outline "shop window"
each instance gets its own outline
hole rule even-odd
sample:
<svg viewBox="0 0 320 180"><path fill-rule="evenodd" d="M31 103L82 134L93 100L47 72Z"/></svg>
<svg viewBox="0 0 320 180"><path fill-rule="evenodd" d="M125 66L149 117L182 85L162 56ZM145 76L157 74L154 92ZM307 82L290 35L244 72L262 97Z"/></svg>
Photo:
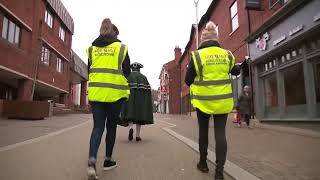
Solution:
<svg viewBox="0 0 320 180"><path fill-rule="evenodd" d="M320 49L320 40L319 38L315 38L315 37L313 38L307 42L306 46L307 52L307 53L311 53L312 52Z"/></svg>
<svg viewBox="0 0 320 180"><path fill-rule="evenodd" d="M278 106L278 99L277 84L276 73L272 73L272 74L265 77L264 80L264 90L265 104L267 108L276 107Z"/></svg>
<svg viewBox="0 0 320 180"><path fill-rule="evenodd" d="M19 45L20 41L20 27L12 21L6 17L4 17L3 20L2 37L3 38L10 42L10 43Z"/></svg>
<svg viewBox="0 0 320 180"><path fill-rule="evenodd" d="M281 63L285 63L286 58L285 58L284 54L282 57L281 55Z"/></svg>
<svg viewBox="0 0 320 180"><path fill-rule="evenodd" d="M288 53L286 55L286 60L289 61L290 61L291 57L291 55L292 54Z"/></svg>
<svg viewBox="0 0 320 180"><path fill-rule="evenodd" d="M263 72L266 72L273 69L277 66L277 59L273 59L272 61L267 61L269 62L264 63L263 68Z"/></svg>
<svg viewBox="0 0 320 180"><path fill-rule="evenodd" d="M285 89L285 93L286 105L288 106L293 105L306 104L305 86L303 68L302 63L298 63L294 65L287 68L283 70L284 83Z"/></svg>
<svg viewBox="0 0 320 180"><path fill-rule="evenodd" d="M316 94L316 99L317 103L320 103L320 63L316 64L314 64L314 78L315 82Z"/></svg>
<svg viewBox="0 0 320 180"><path fill-rule="evenodd" d="M285 53L279 56L280 60L280 64L283 64L289 61L295 60L299 58L300 56L301 58L302 52L303 54L302 47L294 47L296 48L291 48L290 51L288 51Z"/></svg>

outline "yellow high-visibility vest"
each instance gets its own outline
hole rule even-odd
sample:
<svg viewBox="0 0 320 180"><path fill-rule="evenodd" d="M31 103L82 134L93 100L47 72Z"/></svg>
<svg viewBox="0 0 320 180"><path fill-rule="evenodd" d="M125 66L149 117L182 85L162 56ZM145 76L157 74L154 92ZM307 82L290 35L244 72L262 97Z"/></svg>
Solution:
<svg viewBox="0 0 320 180"><path fill-rule="evenodd" d="M192 58L195 68L197 74L193 83L190 88L191 100L193 107L200 109L203 112L209 114L224 114L229 113L232 111L234 104L230 74L231 69L235 66L235 59L231 52L226 50L219 47L209 47L192 52Z"/></svg>
<svg viewBox="0 0 320 180"><path fill-rule="evenodd" d="M86 49L87 54L91 63L89 71L88 92L88 97L89 101L100 102L114 102L122 98L129 98L130 91L127 80L123 74L122 68L122 64L125 58L127 51L127 47L119 42L115 42L105 47L100 47L92 46Z"/></svg>

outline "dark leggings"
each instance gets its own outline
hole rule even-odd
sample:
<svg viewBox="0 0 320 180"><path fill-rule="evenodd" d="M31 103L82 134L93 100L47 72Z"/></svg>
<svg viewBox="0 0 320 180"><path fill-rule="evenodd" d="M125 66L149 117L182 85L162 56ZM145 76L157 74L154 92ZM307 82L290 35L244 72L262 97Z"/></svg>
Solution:
<svg viewBox="0 0 320 180"><path fill-rule="evenodd" d="M245 122L246 122L247 126L251 125L250 124L250 115L248 114L242 114L243 117Z"/></svg>
<svg viewBox="0 0 320 180"><path fill-rule="evenodd" d="M118 122L122 101L123 103L123 99L121 99L117 101L112 103L98 102L90 102L93 114L93 122L94 120L93 129L91 134L90 143L89 154L89 158L97 159L97 154L100 144L103 133L105 128L106 128L106 139L105 137L106 149L105 156L109 158L111 158L116 137L117 120Z"/></svg>
<svg viewBox="0 0 320 180"><path fill-rule="evenodd" d="M223 114L219 115L213 115L214 123L214 130L216 146L215 152L216 150L216 162L217 168L223 168L224 165L226 160L227 149L226 132L225 130L228 114ZM210 115L202 112L198 109L197 108L197 113L199 129L199 145L200 157L200 161L206 161L207 159L208 139L208 135L209 123Z"/></svg>

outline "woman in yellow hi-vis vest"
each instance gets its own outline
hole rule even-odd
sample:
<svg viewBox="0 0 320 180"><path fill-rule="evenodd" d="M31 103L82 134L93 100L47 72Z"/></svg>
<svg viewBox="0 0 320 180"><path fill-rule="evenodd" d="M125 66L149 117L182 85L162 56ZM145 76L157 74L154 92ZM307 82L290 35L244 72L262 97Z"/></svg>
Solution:
<svg viewBox="0 0 320 180"><path fill-rule="evenodd" d="M231 52L220 47L218 40L218 35L216 29L216 25L210 21L202 31L200 47L196 51L192 52L192 57L187 70L185 82L190 88L190 95L193 107L196 108L199 128L199 142L200 160L196 167L206 174L209 170L207 164L208 132L210 115L212 115L214 120L214 126L216 146L216 160L215 179L220 180L224 179L223 170L226 159L227 146L225 128L228 115L233 109L233 98L230 75L239 75L241 66L235 65L235 59Z"/></svg>
<svg viewBox="0 0 320 180"><path fill-rule="evenodd" d="M87 50L89 74L88 89L88 97L92 110L94 123L90 141L88 168L88 179L97 179L98 177L96 171L97 154L104 128L106 128L106 153L103 168L105 170L109 170L117 166L116 162L112 158L113 147L115 143L117 123L119 118L122 103L129 97L130 91L127 80L127 78L131 72L130 67L130 61L127 50L127 47L120 42L117 38L119 32L115 25L111 23L110 19L106 18L102 22L100 30L100 35Z"/></svg>

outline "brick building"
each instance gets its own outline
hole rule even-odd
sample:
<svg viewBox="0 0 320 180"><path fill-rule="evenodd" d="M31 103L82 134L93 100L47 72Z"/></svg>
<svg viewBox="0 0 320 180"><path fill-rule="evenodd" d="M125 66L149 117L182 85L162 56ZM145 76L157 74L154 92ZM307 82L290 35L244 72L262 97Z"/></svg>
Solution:
<svg viewBox="0 0 320 180"><path fill-rule="evenodd" d="M18 1L0 0L0 29L1 33L0 44L0 99L13 100L41 100L39 101L53 100L58 103L67 105L71 105L73 96L71 90L74 84L83 83L83 90L81 96L85 99L86 93L86 72L80 73L76 69L80 67L84 69L80 59L71 51L72 37L74 29L73 19L60 1L61 0L42 0Z"/></svg>
<svg viewBox="0 0 320 180"><path fill-rule="evenodd" d="M160 82L160 112L162 113L179 114L180 112L180 80L181 82L180 75L180 66L179 61L181 57L181 50L179 47L175 47L174 52L175 55L173 60L163 65L162 69L159 76Z"/></svg>

